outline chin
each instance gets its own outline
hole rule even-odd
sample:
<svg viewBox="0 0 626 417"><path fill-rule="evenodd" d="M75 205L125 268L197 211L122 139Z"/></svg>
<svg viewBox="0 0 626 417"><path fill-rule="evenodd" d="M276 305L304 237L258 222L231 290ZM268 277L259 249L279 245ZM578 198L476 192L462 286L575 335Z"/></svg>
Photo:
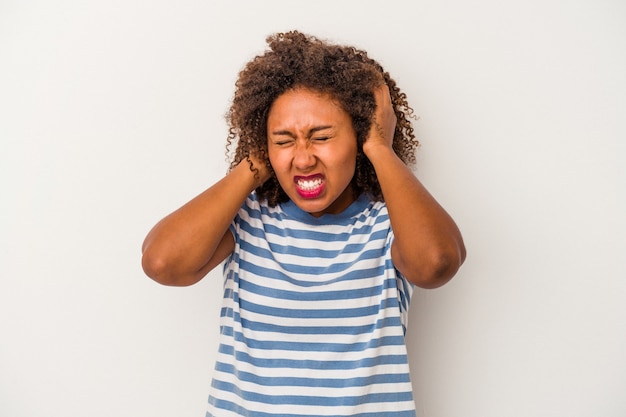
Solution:
<svg viewBox="0 0 626 417"><path fill-rule="evenodd" d="M296 205L302 210L310 214L315 216L319 216L326 213L331 205L322 203L324 202L318 201L306 200L301 198L297 198L299 199L293 200Z"/></svg>

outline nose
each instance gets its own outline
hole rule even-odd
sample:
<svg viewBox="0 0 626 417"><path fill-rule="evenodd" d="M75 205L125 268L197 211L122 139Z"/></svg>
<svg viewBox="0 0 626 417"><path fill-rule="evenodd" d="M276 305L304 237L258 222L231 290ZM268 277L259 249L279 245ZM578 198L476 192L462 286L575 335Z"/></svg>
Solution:
<svg viewBox="0 0 626 417"><path fill-rule="evenodd" d="M294 148L293 163L294 167L300 170L305 171L311 168L315 165L316 161L316 157L313 153L308 141L302 143L297 143Z"/></svg>

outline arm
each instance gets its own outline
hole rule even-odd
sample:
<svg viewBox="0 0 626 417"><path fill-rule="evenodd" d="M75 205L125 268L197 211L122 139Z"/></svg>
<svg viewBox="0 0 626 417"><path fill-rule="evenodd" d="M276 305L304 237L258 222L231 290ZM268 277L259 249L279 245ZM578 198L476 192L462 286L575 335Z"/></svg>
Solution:
<svg viewBox="0 0 626 417"><path fill-rule="evenodd" d="M377 108L369 135L362 149L374 167L386 202L395 239L392 248L392 259L397 269L411 282L423 288L435 288L444 284L452 278L465 259L465 249L460 232L453 220L437 202L392 149L393 134L395 129L396 118L391 102L388 87L385 85L375 91Z"/></svg>
<svg viewBox="0 0 626 417"><path fill-rule="evenodd" d="M230 254L234 247L234 238L228 231L229 226L239 209L249 194L267 178L268 174L262 164L254 163L255 167L263 170L259 172L260 179L255 178L248 161L244 160L227 175L211 187L156 224L146 237L142 247L142 267L149 277L164 285L184 286L196 283Z"/></svg>

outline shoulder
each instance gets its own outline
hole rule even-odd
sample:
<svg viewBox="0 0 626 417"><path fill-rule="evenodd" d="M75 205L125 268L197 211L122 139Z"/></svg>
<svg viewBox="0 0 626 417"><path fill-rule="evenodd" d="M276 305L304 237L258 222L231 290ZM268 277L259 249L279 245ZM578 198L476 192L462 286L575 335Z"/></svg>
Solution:
<svg viewBox="0 0 626 417"><path fill-rule="evenodd" d="M242 221L247 222L256 222L271 223L280 222L284 216L279 206L274 207L270 207L267 200L259 197L256 192L252 191L248 196L240 208L234 220L236 224Z"/></svg>

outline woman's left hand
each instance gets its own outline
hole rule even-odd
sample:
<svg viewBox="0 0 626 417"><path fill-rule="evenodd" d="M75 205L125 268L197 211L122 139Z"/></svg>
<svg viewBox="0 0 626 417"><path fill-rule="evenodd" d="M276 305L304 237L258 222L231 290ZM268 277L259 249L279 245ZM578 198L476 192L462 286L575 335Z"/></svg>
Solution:
<svg viewBox="0 0 626 417"><path fill-rule="evenodd" d="M391 100L388 85L384 84L373 91L376 102L376 107L369 133L363 146L363 151L368 157L377 149L381 146L391 148L392 146L397 120Z"/></svg>

